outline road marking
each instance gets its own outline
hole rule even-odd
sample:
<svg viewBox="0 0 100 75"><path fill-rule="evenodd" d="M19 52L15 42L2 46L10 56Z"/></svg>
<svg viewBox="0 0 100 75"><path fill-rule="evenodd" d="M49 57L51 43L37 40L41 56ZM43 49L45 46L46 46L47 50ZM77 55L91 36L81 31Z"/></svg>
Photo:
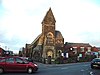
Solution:
<svg viewBox="0 0 100 75"><path fill-rule="evenodd" d="M63 69L69 69L66 67L64 68L60 68Z"/></svg>
<svg viewBox="0 0 100 75"><path fill-rule="evenodd" d="M82 69L81 71L86 71Z"/></svg>
<svg viewBox="0 0 100 75"><path fill-rule="evenodd" d="M93 75L93 72L90 72L90 75Z"/></svg>
<svg viewBox="0 0 100 75"><path fill-rule="evenodd" d="M83 65L86 66L90 66L88 65Z"/></svg>

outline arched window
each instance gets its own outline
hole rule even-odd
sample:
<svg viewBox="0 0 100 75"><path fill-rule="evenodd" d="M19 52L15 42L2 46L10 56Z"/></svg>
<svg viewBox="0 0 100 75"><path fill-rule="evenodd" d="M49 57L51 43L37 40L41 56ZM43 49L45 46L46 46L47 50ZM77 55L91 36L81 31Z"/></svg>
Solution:
<svg viewBox="0 0 100 75"><path fill-rule="evenodd" d="M52 43L54 43L53 33L51 32L47 33L47 37L46 35L47 39L47 44Z"/></svg>
<svg viewBox="0 0 100 75"><path fill-rule="evenodd" d="M51 32L47 33L47 38L53 38L53 34L54 33Z"/></svg>

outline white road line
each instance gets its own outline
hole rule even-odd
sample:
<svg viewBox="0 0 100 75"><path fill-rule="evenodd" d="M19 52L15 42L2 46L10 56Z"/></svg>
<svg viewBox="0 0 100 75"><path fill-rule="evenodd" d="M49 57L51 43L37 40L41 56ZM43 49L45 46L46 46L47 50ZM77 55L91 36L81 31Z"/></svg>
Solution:
<svg viewBox="0 0 100 75"><path fill-rule="evenodd" d="M86 71L82 69L81 71Z"/></svg>
<svg viewBox="0 0 100 75"><path fill-rule="evenodd" d="M90 66L88 65L83 65L86 66Z"/></svg>
<svg viewBox="0 0 100 75"><path fill-rule="evenodd" d="M90 75L93 75L93 72L90 72Z"/></svg>
<svg viewBox="0 0 100 75"><path fill-rule="evenodd" d="M63 69L69 69L66 67L64 68L60 68Z"/></svg>

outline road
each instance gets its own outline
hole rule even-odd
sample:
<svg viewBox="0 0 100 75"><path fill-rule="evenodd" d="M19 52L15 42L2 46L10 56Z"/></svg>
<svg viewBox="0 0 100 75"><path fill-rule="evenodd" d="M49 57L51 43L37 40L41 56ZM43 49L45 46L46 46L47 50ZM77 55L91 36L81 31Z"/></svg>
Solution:
<svg viewBox="0 0 100 75"><path fill-rule="evenodd" d="M47 64L47 65L39 63L38 62L39 68L38 72L32 74L30 75L100 75L100 69L91 69L90 67L90 63L88 62L84 62L86 63L75 63L71 64L73 63L69 64L65 64L53 65L55 64L51 65ZM24 73L6 73L4 74L2 75L29 75L31 74Z"/></svg>

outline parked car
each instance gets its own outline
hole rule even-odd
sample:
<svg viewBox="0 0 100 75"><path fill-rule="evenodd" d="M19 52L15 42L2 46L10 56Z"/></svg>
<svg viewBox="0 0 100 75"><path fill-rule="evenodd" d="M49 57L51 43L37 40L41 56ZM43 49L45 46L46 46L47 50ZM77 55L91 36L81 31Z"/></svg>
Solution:
<svg viewBox="0 0 100 75"><path fill-rule="evenodd" d="M1 61L2 57L0 57L0 59Z"/></svg>
<svg viewBox="0 0 100 75"><path fill-rule="evenodd" d="M33 59L29 57L19 57L26 60L30 62L33 62Z"/></svg>
<svg viewBox="0 0 100 75"><path fill-rule="evenodd" d="M7 72L25 72L32 73L37 71L38 69L38 68L37 64L35 64L26 60L19 57L6 57L0 60L0 73Z"/></svg>
<svg viewBox="0 0 100 75"><path fill-rule="evenodd" d="M100 58L94 58L91 62L91 67L92 69L97 68L99 68L100 66Z"/></svg>
<svg viewBox="0 0 100 75"><path fill-rule="evenodd" d="M5 57L0 57L0 60L4 58Z"/></svg>
<svg viewBox="0 0 100 75"><path fill-rule="evenodd" d="M30 62L33 62L33 59L31 58L26 59Z"/></svg>

